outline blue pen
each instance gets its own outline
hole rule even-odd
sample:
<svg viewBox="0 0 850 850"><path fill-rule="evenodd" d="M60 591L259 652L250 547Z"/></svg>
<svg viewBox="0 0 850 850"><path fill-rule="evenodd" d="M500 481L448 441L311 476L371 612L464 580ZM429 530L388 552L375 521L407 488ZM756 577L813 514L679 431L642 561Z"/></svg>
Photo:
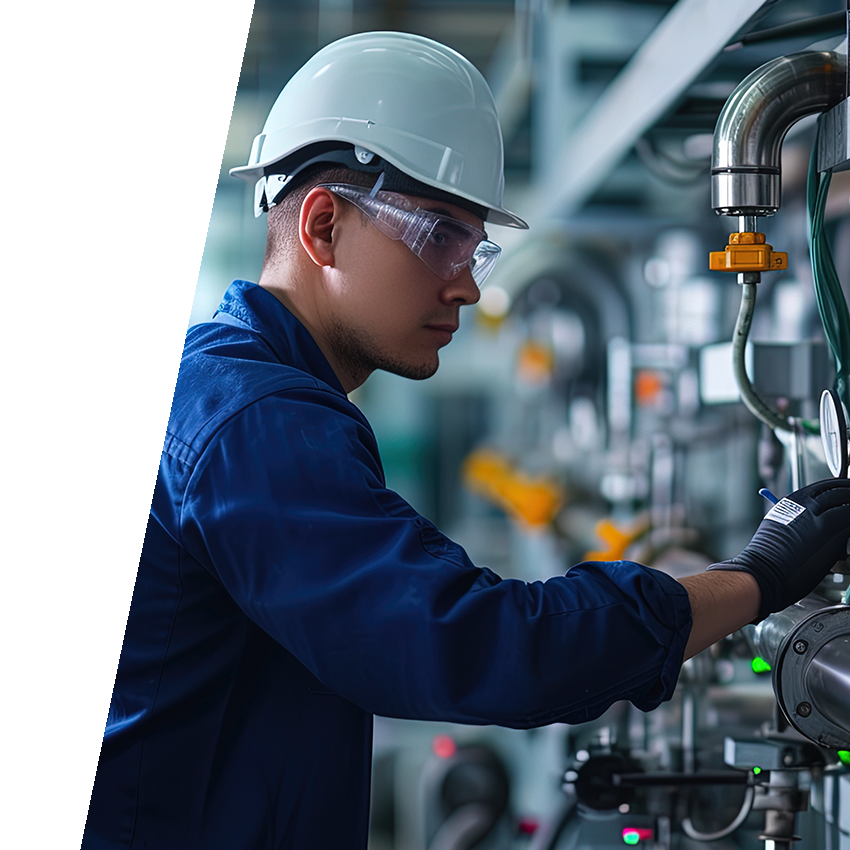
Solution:
<svg viewBox="0 0 850 850"><path fill-rule="evenodd" d="M758 492L759 494L773 504L777 504L779 500L769 489L765 488L761 488Z"/></svg>

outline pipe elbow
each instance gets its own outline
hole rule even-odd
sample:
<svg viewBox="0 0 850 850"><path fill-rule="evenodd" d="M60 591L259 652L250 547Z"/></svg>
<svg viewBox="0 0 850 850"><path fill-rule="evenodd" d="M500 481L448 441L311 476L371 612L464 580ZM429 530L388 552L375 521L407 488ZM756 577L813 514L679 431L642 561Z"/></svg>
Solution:
<svg viewBox="0 0 850 850"><path fill-rule="evenodd" d="M784 138L791 126L805 116L830 109L845 97L846 55L825 51L810 51L777 58L755 70L739 84L725 104L715 128L712 161L712 206L718 214L762 216L775 214L781 203L781 149Z"/></svg>

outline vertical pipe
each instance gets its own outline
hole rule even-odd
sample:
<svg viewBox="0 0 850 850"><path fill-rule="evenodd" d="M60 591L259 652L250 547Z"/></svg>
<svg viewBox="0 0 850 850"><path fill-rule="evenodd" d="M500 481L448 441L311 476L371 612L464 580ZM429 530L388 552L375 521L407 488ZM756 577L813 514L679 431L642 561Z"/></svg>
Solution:
<svg viewBox="0 0 850 850"><path fill-rule="evenodd" d="M688 687L685 691L682 700L682 735L683 773L694 773L696 769L695 748L696 715L695 698L692 688Z"/></svg>
<svg viewBox="0 0 850 850"><path fill-rule="evenodd" d="M738 228L739 232L756 232L756 216L752 215L740 215L738 218Z"/></svg>
<svg viewBox="0 0 850 850"><path fill-rule="evenodd" d="M845 31L846 35L845 43L847 55L850 56L850 0L846 0L846 27ZM845 86L844 93L845 97L850 97L850 61L848 61L846 65Z"/></svg>

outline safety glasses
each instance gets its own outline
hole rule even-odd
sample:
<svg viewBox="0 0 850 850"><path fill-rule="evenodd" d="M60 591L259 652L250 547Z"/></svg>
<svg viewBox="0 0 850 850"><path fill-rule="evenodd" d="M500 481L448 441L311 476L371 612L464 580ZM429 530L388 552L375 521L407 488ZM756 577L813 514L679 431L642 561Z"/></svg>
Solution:
<svg viewBox="0 0 850 850"><path fill-rule="evenodd" d="M456 219L419 208L404 195L387 191L369 191L356 186L344 184L323 184L322 187L349 201L364 213L382 233L394 240L402 240L436 275L445 280L451 280L459 276L468 266L476 283L480 286L493 267L501 252L501 248L488 240L485 232Z"/></svg>

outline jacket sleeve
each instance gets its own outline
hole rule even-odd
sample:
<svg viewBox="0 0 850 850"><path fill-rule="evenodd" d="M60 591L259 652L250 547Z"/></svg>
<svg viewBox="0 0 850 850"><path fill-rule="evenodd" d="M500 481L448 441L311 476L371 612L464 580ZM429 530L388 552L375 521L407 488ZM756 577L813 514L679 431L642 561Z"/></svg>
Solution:
<svg viewBox="0 0 850 850"><path fill-rule="evenodd" d="M627 699L645 711L653 708L673 693L692 621L686 590L667 575L630 562L580 564L545 582L504 581L487 569L473 566L466 553L385 486L372 431L354 405L322 390L300 389L256 401L226 423L205 448L186 488L180 524L181 544L219 580L244 613L294 655L328 688L376 715L525 727L558 721L576 723L595 718L616 700Z"/></svg>

